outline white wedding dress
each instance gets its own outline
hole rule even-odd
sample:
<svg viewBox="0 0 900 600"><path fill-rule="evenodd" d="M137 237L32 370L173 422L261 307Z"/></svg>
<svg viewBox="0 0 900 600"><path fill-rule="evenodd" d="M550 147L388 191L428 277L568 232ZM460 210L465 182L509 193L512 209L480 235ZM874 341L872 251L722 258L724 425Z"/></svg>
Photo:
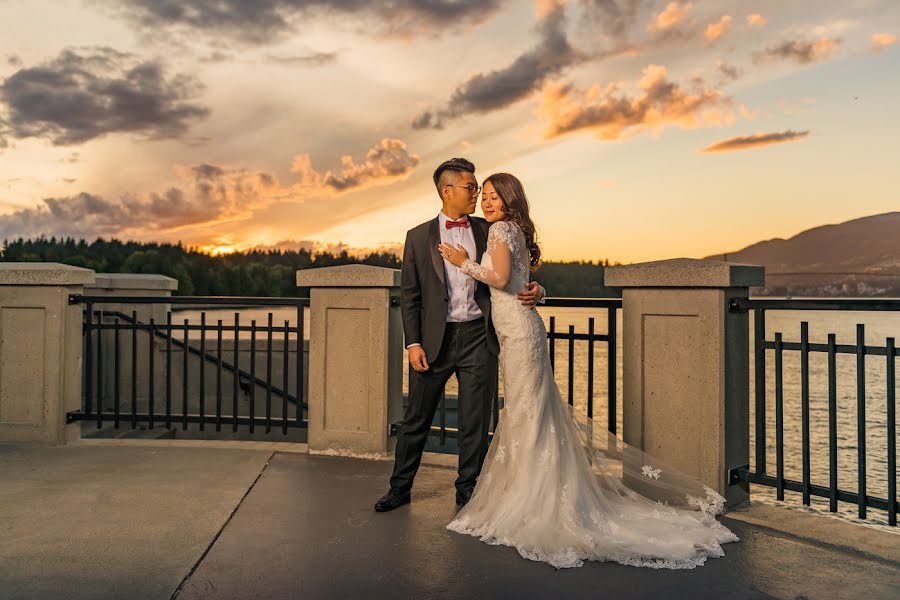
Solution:
<svg viewBox="0 0 900 600"><path fill-rule="evenodd" d="M467 260L461 269L491 286L492 319L499 341L505 393L504 408L473 496L446 528L477 537L489 544L500 544L515 547L523 557L561 568L582 566L584 560L614 561L622 564L655 568L688 569L702 565L708 557L723 557L722 543L738 541L738 537L714 518L724 508L724 499L719 493L622 441L598 425L595 433L590 419L573 410L562 399L551 370L545 326L538 312L522 306L515 296L529 278L529 256L521 228L509 221L499 221L490 226L487 249L480 264Z"/></svg>

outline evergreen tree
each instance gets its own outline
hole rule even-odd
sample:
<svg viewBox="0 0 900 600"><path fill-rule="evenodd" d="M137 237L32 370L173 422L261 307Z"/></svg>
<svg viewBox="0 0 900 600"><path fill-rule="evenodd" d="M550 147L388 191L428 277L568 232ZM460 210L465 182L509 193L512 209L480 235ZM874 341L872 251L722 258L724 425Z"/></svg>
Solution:
<svg viewBox="0 0 900 600"><path fill-rule="evenodd" d="M126 241L99 238L89 243L85 239L39 237L35 239L5 240L0 248L0 262L57 262L86 268L105 273L144 273L165 275L179 280L177 295L211 295L308 297L309 289L296 287L295 272L302 269L351 264L363 264L398 269L402 266L400 257L390 252L373 252L365 256L355 257L344 251L336 254L306 250L253 250L217 256L212 256L182 244ZM608 260L598 262L546 262L532 275L554 296L595 297L609 292L601 287L603 266L610 264Z"/></svg>

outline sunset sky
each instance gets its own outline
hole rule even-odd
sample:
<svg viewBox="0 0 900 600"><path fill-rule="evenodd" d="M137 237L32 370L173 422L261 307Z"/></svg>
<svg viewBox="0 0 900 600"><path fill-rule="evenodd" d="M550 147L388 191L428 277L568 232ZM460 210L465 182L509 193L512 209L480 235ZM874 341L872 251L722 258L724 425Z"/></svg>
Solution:
<svg viewBox="0 0 900 600"><path fill-rule="evenodd" d="M762 239L790 236L810 227L900 209L900 3L895 0L749 0L676 2L652 0L398 0L388 3L350 0L0 0L0 239L48 235L184 242L218 252L259 246L397 248L407 229L436 215L440 207L430 174L445 159L460 155L475 162L479 180L496 171L512 172L524 182L546 259L601 259L631 262L734 251Z"/></svg>

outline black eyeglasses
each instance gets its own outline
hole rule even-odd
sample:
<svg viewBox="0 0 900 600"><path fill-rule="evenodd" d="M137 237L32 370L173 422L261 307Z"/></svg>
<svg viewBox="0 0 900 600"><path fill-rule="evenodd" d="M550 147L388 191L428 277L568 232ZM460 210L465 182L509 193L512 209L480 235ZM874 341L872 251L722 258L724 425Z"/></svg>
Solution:
<svg viewBox="0 0 900 600"><path fill-rule="evenodd" d="M460 185L446 184L451 187L459 187L464 188L468 190L470 194L476 194L480 193L482 188L480 185L473 184L469 184L464 186Z"/></svg>

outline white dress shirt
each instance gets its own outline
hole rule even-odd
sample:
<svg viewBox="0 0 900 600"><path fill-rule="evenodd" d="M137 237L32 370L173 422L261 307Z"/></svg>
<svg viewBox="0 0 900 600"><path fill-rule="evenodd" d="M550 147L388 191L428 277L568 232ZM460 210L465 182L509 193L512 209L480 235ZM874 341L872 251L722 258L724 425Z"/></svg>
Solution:
<svg viewBox="0 0 900 600"><path fill-rule="evenodd" d="M475 301L474 295L478 282L445 259L443 259L445 278L449 300L448 305L447 322L467 322L484 316ZM468 228L462 227L453 227L447 230L446 223L451 219L441 211L438 216L438 224L441 242L449 244L455 247L460 244L466 250L470 259L474 261L477 257L477 250L471 222Z"/></svg>
<svg viewBox="0 0 900 600"><path fill-rule="evenodd" d="M465 273L459 268L444 259L445 278L449 300L448 305L447 322L464 322L483 317L483 313L476 303L474 297L475 291L478 281ZM462 227L455 227L447 229L445 224L450 219L441 211L438 216L440 238L442 243L447 243L454 246L461 245L465 248L470 259L475 261L477 257L477 251L471 222L468 228ZM422 345L418 343L411 343L406 348ZM538 303L544 304L543 296Z"/></svg>

